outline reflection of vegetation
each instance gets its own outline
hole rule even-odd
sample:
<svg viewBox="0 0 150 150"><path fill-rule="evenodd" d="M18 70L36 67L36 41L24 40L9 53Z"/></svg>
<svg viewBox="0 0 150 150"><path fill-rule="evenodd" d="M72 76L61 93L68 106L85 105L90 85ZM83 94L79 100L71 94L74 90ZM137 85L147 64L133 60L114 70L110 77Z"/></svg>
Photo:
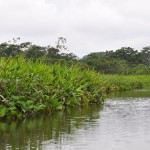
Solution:
<svg viewBox="0 0 150 150"><path fill-rule="evenodd" d="M138 97L142 98L140 97L146 97L144 98L149 97L150 97L150 89L135 89L137 90L132 90L120 92L114 92L109 94L108 96L109 98L113 97L111 98L116 97L122 97L120 98L124 97L128 97L126 98L133 97L140 98Z"/></svg>
<svg viewBox="0 0 150 150"><path fill-rule="evenodd" d="M82 108L67 109L66 111L57 112L49 114L44 114L40 116L34 116L34 118L25 119L23 122L16 122L0 123L0 149L5 149L8 143L12 150L13 149L19 148L20 149L31 149L32 147L39 148L40 150L41 144L44 140L45 141L52 139L62 142L68 137L67 134L74 134L78 128L84 128L87 126L93 125L93 124L99 117L99 112L102 108L102 105L91 105L93 106L89 106Z"/></svg>

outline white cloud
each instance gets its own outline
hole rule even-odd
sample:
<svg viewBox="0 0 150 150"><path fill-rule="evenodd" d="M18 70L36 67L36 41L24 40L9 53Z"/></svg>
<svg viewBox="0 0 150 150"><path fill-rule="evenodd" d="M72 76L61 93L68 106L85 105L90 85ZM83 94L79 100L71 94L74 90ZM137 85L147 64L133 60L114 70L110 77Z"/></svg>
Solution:
<svg viewBox="0 0 150 150"><path fill-rule="evenodd" d="M136 48L140 48L147 45L150 45L149 40L150 42L150 12L149 7L150 1L148 0L83 0L16 0L0 0L0 16L1 20L0 27L1 31L0 38L0 42L6 41L14 37L20 36L23 41L31 41L37 44L47 45L52 44L57 40L57 37L62 36L66 37L68 41L67 45L71 52L73 52L79 56L82 56L93 51L104 51L110 49L115 49L119 48L123 46L130 46Z"/></svg>

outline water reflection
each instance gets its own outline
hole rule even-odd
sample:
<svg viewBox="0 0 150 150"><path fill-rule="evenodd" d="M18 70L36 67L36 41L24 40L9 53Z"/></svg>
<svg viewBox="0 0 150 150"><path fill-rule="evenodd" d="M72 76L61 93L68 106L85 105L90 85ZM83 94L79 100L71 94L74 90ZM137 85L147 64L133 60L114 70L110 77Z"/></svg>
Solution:
<svg viewBox="0 0 150 150"><path fill-rule="evenodd" d="M112 148L112 149L119 150L119 149L124 150L148 150L150 147L150 125L149 127L150 121L150 116L149 118L150 110L150 98L140 98L142 97L135 98L131 97L127 98L128 97L120 98L107 99L104 109L101 114L101 125L100 129L104 132L103 137L105 139L113 137L107 144L111 144ZM111 148L106 146L105 147L102 143L103 148L107 150L111 150Z"/></svg>
<svg viewBox="0 0 150 150"><path fill-rule="evenodd" d="M68 109L65 111L59 112L55 112L51 114L45 114L24 120L23 122L16 122L0 123L0 150L13 150L17 149L22 150L36 150L78 150L76 149L83 150L138 150L149 150L150 148L150 107L150 90L134 90L118 93L112 94L106 101L104 105L92 105L84 108Z"/></svg>
<svg viewBox="0 0 150 150"><path fill-rule="evenodd" d="M40 116L37 116L33 118L27 119L22 122L16 122L0 123L0 149L13 149L11 150L18 149L23 149L21 150L28 149L46 149L46 145L48 145L51 143L55 144L58 143L63 143L66 141L70 141L73 136L70 136L76 133L77 129L87 130L88 128L93 127L99 117L99 113L102 108L102 105L91 105L93 106L83 107L85 108L68 109L65 111L60 112L56 112L49 114L44 114Z"/></svg>
<svg viewBox="0 0 150 150"><path fill-rule="evenodd" d="M131 90L119 92L115 92L108 95L110 98L115 97L150 97L150 89L134 89L136 90Z"/></svg>
<svg viewBox="0 0 150 150"><path fill-rule="evenodd" d="M131 98L124 97L126 98L119 98L107 99L107 100L103 108L99 113L100 113L100 117L93 126L89 126L85 129L84 127L79 128L74 134L68 136L69 138L60 143L58 140L56 143L50 140L50 141L43 142L43 146L42 149L47 150L51 149L56 150L78 150L76 149L83 150L124 150L149 150L150 146L150 116L149 118L150 110L150 98L137 98L129 97Z"/></svg>

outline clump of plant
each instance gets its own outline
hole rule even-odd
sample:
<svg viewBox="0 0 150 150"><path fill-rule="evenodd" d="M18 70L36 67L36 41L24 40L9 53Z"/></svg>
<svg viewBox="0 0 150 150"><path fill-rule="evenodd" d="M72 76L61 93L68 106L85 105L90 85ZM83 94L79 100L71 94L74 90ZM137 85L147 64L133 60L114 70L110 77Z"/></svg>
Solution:
<svg viewBox="0 0 150 150"><path fill-rule="evenodd" d="M87 70L82 70L78 65L69 67L66 65L55 64L51 65L46 65L40 61L33 62L31 59L27 61L21 56L13 58L2 58L0 61L0 118L22 118L42 110L63 109L69 106L81 105L85 105L89 103L98 102L103 102L103 95L101 90L99 86L98 74L94 72Z"/></svg>
<svg viewBox="0 0 150 150"><path fill-rule="evenodd" d="M150 78L147 76L134 76L112 75L100 74L89 70L82 67L78 64L69 66L65 64L55 63L56 64L47 65L40 60L34 61L30 59L27 60L20 56L12 58L1 58L0 61L0 118L23 118L43 110L55 110L64 109L70 106L86 105L90 103L100 103L104 101L104 95L111 92L116 91L120 91L132 89L136 88L140 88L147 83L150 83Z"/></svg>

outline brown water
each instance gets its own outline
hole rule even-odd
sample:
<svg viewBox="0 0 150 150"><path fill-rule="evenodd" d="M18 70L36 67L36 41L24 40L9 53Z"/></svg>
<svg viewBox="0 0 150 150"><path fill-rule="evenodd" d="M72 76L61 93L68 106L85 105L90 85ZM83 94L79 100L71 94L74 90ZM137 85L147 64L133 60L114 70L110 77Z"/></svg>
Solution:
<svg viewBox="0 0 150 150"><path fill-rule="evenodd" d="M17 149L22 150L63 150L150 150L150 90L136 90L132 91L117 93L111 95L104 105L92 105L84 108L68 109L67 111L59 112L55 112L51 114L46 114L38 115L35 117L26 119L22 122L14 122L0 123L0 150L13 150ZM116 98L113 98L115 94Z"/></svg>

